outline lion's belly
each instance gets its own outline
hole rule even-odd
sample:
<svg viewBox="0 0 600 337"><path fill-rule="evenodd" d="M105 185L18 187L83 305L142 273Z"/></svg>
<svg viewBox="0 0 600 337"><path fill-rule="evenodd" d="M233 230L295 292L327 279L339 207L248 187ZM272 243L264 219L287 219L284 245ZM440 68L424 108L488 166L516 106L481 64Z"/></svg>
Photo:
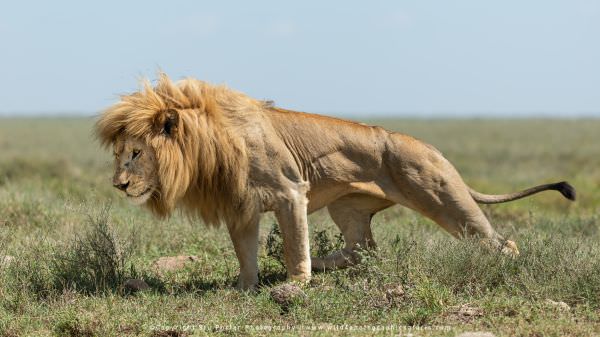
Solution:
<svg viewBox="0 0 600 337"><path fill-rule="evenodd" d="M326 186L311 188L307 195L308 201L308 213L311 213L322 208L326 206L330 203L345 195L349 193L347 186L340 185L336 186Z"/></svg>
<svg viewBox="0 0 600 337"><path fill-rule="evenodd" d="M380 179L377 181L354 182L331 184L325 184L318 186L312 186L307 195L309 201L308 206L308 214L328 205L332 202L348 194L363 194L385 200L393 201L395 203L399 201L403 201L404 197L393 183L388 183L386 179Z"/></svg>

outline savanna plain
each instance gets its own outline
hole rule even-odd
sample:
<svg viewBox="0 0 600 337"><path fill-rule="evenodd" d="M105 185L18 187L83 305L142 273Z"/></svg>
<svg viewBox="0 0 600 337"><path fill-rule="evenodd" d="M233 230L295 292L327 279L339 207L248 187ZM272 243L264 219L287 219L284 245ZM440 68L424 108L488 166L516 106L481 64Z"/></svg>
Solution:
<svg viewBox="0 0 600 337"><path fill-rule="evenodd" d="M111 186L112 160L110 151L102 150L92 135L93 118L0 118L0 336L120 336L265 335L273 333L292 335L373 335L452 336L467 331L486 331L498 336L600 336L600 120L588 119L575 120L527 119L503 120L418 120L402 119L362 120L417 137L437 147L456 167L470 186L483 193L504 193L547 182L567 180L578 190L578 201L570 202L554 191L505 204L482 206L496 230L517 243L521 254L515 259L484 249L474 241L453 239L434 223L399 205L375 215L372 226L378 250L361 254L362 264L347 269L313 274L313 281L302 288L304 294L284 303L275 301L270 291L285 282L285 270L281 262L281 241L274 218L267 213L261 221L260 275L261 285L256 292L241 292L234 289L238 265L225 227L211 228L178 214L166 220L155 219L145 210L131 205ZM309 216L313 255L325 255L344 244L324 209ZM153 262L164 256L195 255L195 260L174 271L157 271ZM136 292L122 285L129 279L143 279L150 288Z"/></svg>

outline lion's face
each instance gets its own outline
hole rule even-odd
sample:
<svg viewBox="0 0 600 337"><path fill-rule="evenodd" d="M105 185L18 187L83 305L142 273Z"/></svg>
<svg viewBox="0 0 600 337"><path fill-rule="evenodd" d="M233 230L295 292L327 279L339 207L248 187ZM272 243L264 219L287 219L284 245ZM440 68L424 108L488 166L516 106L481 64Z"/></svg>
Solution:
<svg viewBox="0 0 600 337"><path fill-rule="evenodd" d="M141 140L130 137L120 137L114 143L115 169L113 180L113 186L124 192L128 198L135 204L141 205L148 201L154 193L158 193L159 183L157 173L157 164L156 155L154 149Z"/></svg>

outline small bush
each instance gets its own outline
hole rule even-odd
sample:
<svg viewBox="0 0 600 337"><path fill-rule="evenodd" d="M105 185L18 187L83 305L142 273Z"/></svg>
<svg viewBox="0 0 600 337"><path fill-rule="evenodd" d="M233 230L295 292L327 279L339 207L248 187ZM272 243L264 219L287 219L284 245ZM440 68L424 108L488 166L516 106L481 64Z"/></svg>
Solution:
<svg viewBox="0 0 600 337"><path fill-rule="evenodd" d="M344 245L343 234L339 233L332 239L326 230L322 230L318 231L315 231L312 242L313 248L314 253L319 257L324 257L333 252L342 249Z"/></svg>
<svg viewBox="0 0 600 337"><path fill-rule="evenodd" d="M283 251L283 241L279 227L277 223L274 223L271 228L270 232L268 234L266 241L266 250L267 256L272 258L279 262L281 266L285 268L285 265Z"/></svg>
<svg viewBox="0 0 600 337"><path fill-rule="evenodd" d="M312 253L319 257L323 257L337 250L341 249L344 245L343 235L340 233L331 238L325 229L319 231L315 231L311 241ZM274 223L266 238L266 252L267 256L272 258L279 262L285 268L284 262L285 263L283 251L283 240L281 231L277 223Z"/></svg>
<svg viewBox="0 0 600 337"><path fill-rule="evenodd" d="M130 260L134 246L131 239L122 241L116 234L109 224L109 213L110 207L106 207L96 216L89 216L88 221L89 227L87 232L80 236L76 236L66 247L58 247L53 254L52 265L55 287L61 289L70 289L87 293L103 292L118 289L126 279L137 277L137 272Z"/></svg>
<svg viewBox="0 0 600 337"><path fill-rule="evenodd" d="M68 312L60 317L58 322L55 325L53 330L56 336L73 337L91 337L96 335L93 328L83 323L80 318L78 318L76 313L72 312Z"/></svg>

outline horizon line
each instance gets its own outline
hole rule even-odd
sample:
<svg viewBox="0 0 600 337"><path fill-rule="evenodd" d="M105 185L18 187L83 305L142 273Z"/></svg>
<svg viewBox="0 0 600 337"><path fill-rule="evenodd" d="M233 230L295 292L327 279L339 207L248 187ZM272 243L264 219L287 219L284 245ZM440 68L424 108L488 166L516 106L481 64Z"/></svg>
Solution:
<svg viewBox="0 0 600 337"><path fill-rule="evenodd" d="M383 119L390 118L403 118L426 119L430 118L451 119L469 119L488 118L492 119L515 118L515 119L524 118L559 119L571 119L600 118L600 111L596 112L523 112L448 112L369 112L330 112L316 111L311 113L338 117L355 118L379 118ZM0 111L0 118L63 118L67 117L76 118L80 118L95 117L100 115L102 111L91 112L71 111L36 111L6 112Z"/></svg>

